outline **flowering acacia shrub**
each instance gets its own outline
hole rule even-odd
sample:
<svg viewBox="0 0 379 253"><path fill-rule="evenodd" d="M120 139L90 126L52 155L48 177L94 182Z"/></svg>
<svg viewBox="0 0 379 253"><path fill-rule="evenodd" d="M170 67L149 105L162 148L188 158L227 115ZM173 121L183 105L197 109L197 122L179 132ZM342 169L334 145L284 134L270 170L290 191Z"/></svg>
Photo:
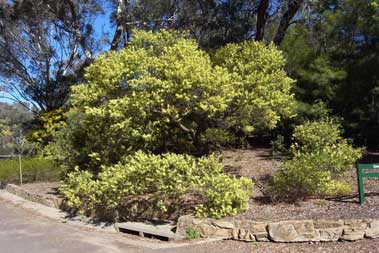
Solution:
<svg viewBox="0 0 379 253"><path fill-rule="evenodd" d="M293 82L284 71L284 56L275 47L251 42L232 44L218 50L212 60L207 53L199 49L197 43L180 33L164 30L156 33L137 31L133 34L133 39L124 50L100 55L91 66L86 69L86 82L73 87L70 103L73 107L68 115L67 125L51 148L55 151L56 157L69 168L79 167L98 173L102 165L111 165L120 161L122 157L140 150L158 154L168 152L192 154L198 156L210 153L213 147L236 143L256 129L273 128L282 117L291 117L294 107L294 99L290 90Z"/></svg>
<svg viewBox="0 0 379 253"><path fill-rule="evenodd" d="M67 201L69 207L79 211L87 212L103 206L110 210L126 213L129 217L134 216L132 212L139 213L139 208L146 208L146 201L151 209L160 210L155 214L164 217L173 213L182 211L183 206L188 198L197 203L194 209L197 216L220 218L248 210L248 202L252 189L252 180L245 178L236 178L223 174L222 164L213 156L196 159L188 155L180 155L168 153L163 155L152 155L137 151L134 155L124 157L122 161L115 165L103 168L96 179L89 171L76 171L69 173L67 179L60 189ZM138 199L139 196L150 196L140 201L145 203L132 202L134 207L130 209L129 200Z"/></svg>
<svg viewBox="0 0 379 253"><path fill-rule="evenodd" d="M349 172L355 161L361 157L362 150L354 148L344 139L341 136L341 131L339 125L330 120L323 120L325 121L308 122L295 128L293 135L294 142L291 147L293 158L284 163L283 168L274 177L271 189L277 197L284 199L296 199L314 195L319 196L326 196L346 194L351 191L350 186L345 182L341 180Z"/></svg>
<svg viewBox="0 0 379 253"><path fill-rule="evenodd" d="M198 216L210 216L218 218L247 210L252 182L248 179L231 177L223 174L221 165L212 157L206 157L214 148L227 144L237 144L255 130L274 128L282 117L291 117L294 109L294 100L291 90L293 82L284 72L284 56L273 46L268 47L255 42L232 44L218 50L212 58L198 47L197 43L182 33L164 30L156 33L139 31L133 32L133 39L126 48L118 52L111 52L101 55L86 69L85 82L73 87L70 102L71 108L67 116L67 125L57 133L55 142L48 147L55 157L66 169L66 180L61 189L71 208L87 212L100 207L116 211L127 210L128 215L143 209L142 202L148 203L148 207L158 207L162 215L180 211L186 200L193 199L192 207ZM194 159L192 155L205 158Z"/></svg>

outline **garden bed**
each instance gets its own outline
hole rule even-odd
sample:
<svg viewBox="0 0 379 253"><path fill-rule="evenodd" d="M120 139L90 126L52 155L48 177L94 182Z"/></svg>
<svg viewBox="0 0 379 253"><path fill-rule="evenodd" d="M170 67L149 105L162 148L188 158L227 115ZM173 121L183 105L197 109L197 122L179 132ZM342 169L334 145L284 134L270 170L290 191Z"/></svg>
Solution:
<svg viewBox="0 0 379 253"><path fill-rule="evenodd" d="M250 210L237 216L237 218L254 220L259 221L277 221L299 219L329 219L372 218L379 218L379 179L365 180L365 188L366 196L364 205L360 206L358 201L355 168L351 168L351 172L349 180L353 188L353 195L336 198L320 199L310 199L306 201L300 201L297 203L272 203L269 198L263 195L259 185L265 185L270 176L279 168L281 161L278 159L272 159L269 149L260 148L252 150L231 150L223 151L223 161L226 171L231 174L258 179L258 184L255 185L253 196L250 200ZM59 182L54 182L50 183L39 183L25 184L19 187L30 194L43 196L46 198L62 198L58 192Z"/></svg>
<svg viewBox="0 0 379 253"><path fill-rule="evenodd" d="M229 150L223 152L223 162L226 166L226 170L232 174L253 178L258 180L258 184L255 185L253 196L250 200L250 209L246 212L240 215L236 218L245 218L260 221L267 220L274 221L296 219L327 219L372 218L379 218L379 179L364 179L366 197L364 205L360 207L358 199L355 168L351 168L351 172L348 179L353 189L352 195L337 198L317 199L310 199L306 201L300 201L297 203L272 203L269 198L264 196L259 186L265 185L273 173L278 170L281 162L279 159L272 159L269 149L260 148L253 150ZM371 162L373 157L370 157Z"/></svg>
<svg viewBox="0 0 379 253"><path fill-rule="evenodd" d="M181 216L177 222L176 237L187 237L188 228L198 232L200 237L215 237L247 241L301 242L346 240L351 241L366 238L379 238L379 184L378 180L366 180L365 184L366 194L366 200L363 206L359 205L357 194L355 168L351 168L351 172L347 179L351 184L353 191L353 195L334 198L319 199L315 198L295 203L278 202L274 203L262 191L272 175L280 168L281 160L272 158L269 149L260 148L252 150L229 150L223 151L223 162L225 166L225 171L230 174L252 178L256 181L253 196L250 200L250 210L235 217L229 217L220 220L214 219L197 219L189 215ZM6 189L10 192L29 200L53 207L60 207L63 199L58 190L60 182L40 183L25 184L21 186L7 185Z"/></svg>

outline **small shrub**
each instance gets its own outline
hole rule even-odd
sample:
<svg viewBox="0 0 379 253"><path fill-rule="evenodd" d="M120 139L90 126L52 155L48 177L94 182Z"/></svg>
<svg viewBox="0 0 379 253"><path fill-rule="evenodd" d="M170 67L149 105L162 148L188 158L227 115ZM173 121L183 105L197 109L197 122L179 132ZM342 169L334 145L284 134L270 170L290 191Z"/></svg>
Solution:
<svg viewBox="0 0 379 253"><path fill-rule="evenodd" d="M191 227L190 227L186 229L186 239L199 239L201 236L200 232L195 229L194 229Z"/></svg>
<svg viewBox="0 0 379 253"><path fill-rule="evenodd" d="M96 180L90 172L81 172L77 171L70 173L60 190L66 198L68 207L86 212L101 206L105 207L110 210L117 210L121 212L131 206L138 209L141 204L137 201L140 197L145 207L160 211L159 215L164 217L174 212L180 211L187 197L195 198L195 203L202 203L196 210L203 216L210 216L218 218L230 215L235 215L239 212L247 210L252 184L250 180L242 178L238 179L222 174L222 164L213 156L196 159L188 155L167 154L161 155L152 155L137 151L136 155L127 156L119 163L113 166L105 167ZM142 210L133 210L138 214Z"/></svg>
<svg viewBox="0 0 379 253"><path fill-rule="evenodd" d="M79 171L76 167L76 170L68 174L65 183L60 186L60 192L65 196L66 202L65 204L76 211L82 212L91 210L95 207L98 202L97 193L97 181L93 180L93 176L90 172L86 171Z"/></svg>
<svg viewBox="0 0 379 253"><path fill-rule="evenodd" d="M278 135L275 140L271 141L271 145L272 149L271 153L273 157L276 157L282 155L287 155L289 151L288 152L288 147L286 146L285 139L283 135Z"/></svg>
<svg viewBox="0 0 379 253"><path fill-rule="evenodd" d="M361 149L355 149L346 140L341 137L340 127L331 121L327 120L319 122L309 122L296 127L293 136L294 142L290 149L294 158L285 162L282 169L274 176L271 191L278 197L284 199L292 199L303 198L309 196L325 196L346 194L350 192L351 188L347 183L342 180L356 160L360 158L362 152Z"/></svg>
<svg viewBox="0 0 379 253"><path fill-rule="evenodd" d="M208 217L221 218L227 216L234 216L241 212L247 211L249 209L249 205L248 201L251 194L252 186L252 181L247 178L236 178L221 174L214 177L207 175L202 181L202 190L201 192L205 199L205 203L196 207L196 216L201 217Z"/></svg>
<svg viewBox="0 0 379 253"><path fill-rule="evenodd" d="M307 122L303 124L296 127L293 134L293 138L292 153L296 155L297 152L305 153L314 151L321 150L326 147L336 144L344 140L341 136L341 130L339 125L334 123L332 120L325 120L323 121Z"/></svg>

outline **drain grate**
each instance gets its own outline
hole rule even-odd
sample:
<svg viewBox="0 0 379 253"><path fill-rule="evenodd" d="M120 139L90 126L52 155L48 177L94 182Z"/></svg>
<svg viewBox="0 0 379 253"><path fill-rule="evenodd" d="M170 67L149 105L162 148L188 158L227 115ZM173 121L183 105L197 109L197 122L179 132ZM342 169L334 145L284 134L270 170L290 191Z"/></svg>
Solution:
<svg viewBox="0 0 379 253"><path fill-rule="evenodd" d="M119 232L131 234L149 238L153 238L158 239L164 241L179 240L183 238L175 233L176 226L172 224L168 223L160 224L145 223L139 222L126 222L122 223L116 223L115 226Z"/></svg>

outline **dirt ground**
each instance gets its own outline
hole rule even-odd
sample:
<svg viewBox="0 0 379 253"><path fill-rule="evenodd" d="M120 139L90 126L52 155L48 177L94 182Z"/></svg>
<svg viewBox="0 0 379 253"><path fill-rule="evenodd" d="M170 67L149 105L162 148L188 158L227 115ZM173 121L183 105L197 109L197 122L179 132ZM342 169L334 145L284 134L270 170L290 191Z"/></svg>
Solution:
<svg viewBox="0 0 379 253"><path fill-rule="evenodd" d="M60 182L38 182L40 183L36 183L24 184L21 186L20 187L25 190L31 193L41 195L50 196L59 197L60 195L58 191L59 185L60 187Z"/></svg>

